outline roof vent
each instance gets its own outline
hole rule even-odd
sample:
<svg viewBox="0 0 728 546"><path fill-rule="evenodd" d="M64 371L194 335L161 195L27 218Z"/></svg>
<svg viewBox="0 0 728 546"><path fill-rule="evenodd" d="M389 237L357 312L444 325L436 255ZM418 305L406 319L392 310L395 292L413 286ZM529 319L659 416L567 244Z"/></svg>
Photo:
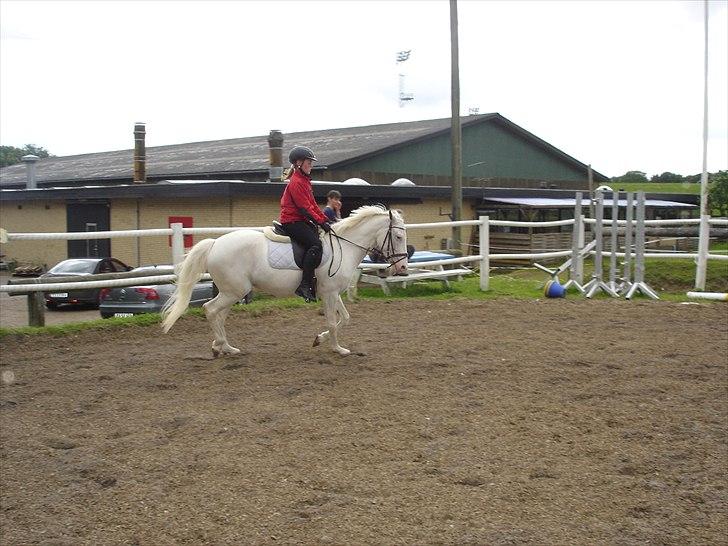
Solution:
<svg viewBox="0 0 728 546"><path fill-rule="evenodd" d="M279 182L282 180L283 168L283 162L282 149L284 140L282 132L279 130L271 130L268 137L269 151L269 181L274 182Z"/></svg>
<svg viewBox="0 0 728 546"><path fill-rule="evenodd" d="M35 173L36 163L40 158L37 156L30 154L22 157L21 159L26 165L26 189L34 189L37 187L35 177Z"/></svg>
<svg viewBox="0 0 728 546"><path fill-rule="evenodd" d="M391 183L391 186L415 186L414 182L406 178L400 178Z"/></svg>
<svg viewBox="0 0 728 546"><path fill-rule="evenodd" d="M145 137L146 133L145 128L145 123L141 122L137 122L134 126L134 139L135 145L133 155L133 183L146 183L146 154Z"/></svg>
<svg viewBox="0 0 728 546"><path fill-rule="evenodd" d="M352 185L370 185L369 183L364 180L360 178L349 178L343 182L343 184Z"/></svg>

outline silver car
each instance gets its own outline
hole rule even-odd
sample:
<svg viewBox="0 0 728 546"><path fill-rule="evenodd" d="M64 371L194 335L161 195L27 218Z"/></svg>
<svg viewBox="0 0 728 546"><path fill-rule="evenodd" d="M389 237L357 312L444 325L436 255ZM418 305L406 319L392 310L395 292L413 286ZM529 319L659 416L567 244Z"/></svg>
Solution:
<svg viewBox="0 0 728 546"><path fill-rule="evenodd" d="M125 317L146 313L159 313L176 288L175 284L155 284L128 287L106 288L101 290L99 309L102 318ZM201 306L214 297L214 290L212 281L201 281L195 285L189 306ZM146 266L135 268L133 272L143 272L151 276L174 274L174 268L170 265L161 265L159 266Z"/></svg>

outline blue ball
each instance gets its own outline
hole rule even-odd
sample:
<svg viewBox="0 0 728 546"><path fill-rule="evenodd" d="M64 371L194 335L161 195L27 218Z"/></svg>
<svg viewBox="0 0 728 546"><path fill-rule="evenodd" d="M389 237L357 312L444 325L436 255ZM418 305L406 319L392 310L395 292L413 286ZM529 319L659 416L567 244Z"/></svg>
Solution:
<svg viewBox="0 0 728 546"><path fill-rule="evenodd" d="M544 296L551 298L560 298L565 297L565 290L563 286L556 280L551 280L546 283L544 290Z"/></svg>

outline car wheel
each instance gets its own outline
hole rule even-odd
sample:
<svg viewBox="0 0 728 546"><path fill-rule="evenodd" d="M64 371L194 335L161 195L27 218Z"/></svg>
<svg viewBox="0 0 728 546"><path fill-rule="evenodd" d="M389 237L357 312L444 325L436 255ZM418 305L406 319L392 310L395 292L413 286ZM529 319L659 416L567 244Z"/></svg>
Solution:
<svg viewBox="0 0 728 546"><path fill-rule="evenodd" d="M49 310L55 310L58 308L58 304L54 302L46 302L46 308Z"/></svg>
<svg viewBox="0 0 728 546"><path fill-rule="evenodd" d="M103 313L101 313L102 320L103 319L109 319L113 317L113 314Z"/></svg>

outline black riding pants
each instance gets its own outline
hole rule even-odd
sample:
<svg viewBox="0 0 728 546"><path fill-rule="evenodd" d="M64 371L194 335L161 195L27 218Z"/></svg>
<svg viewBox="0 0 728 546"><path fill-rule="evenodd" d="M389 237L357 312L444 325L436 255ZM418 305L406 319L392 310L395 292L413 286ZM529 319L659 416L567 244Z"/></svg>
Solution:
<svg viewBox="0 0 728 546"><path fill-rule="evenodd" d="M291 238L303 245L306 250L303 261L303 280L311 284L313 280L314 272L320 260L323 250L322 244L318 236L318 230L308 222L301 221L284 224L284 228Z"/></svg>

